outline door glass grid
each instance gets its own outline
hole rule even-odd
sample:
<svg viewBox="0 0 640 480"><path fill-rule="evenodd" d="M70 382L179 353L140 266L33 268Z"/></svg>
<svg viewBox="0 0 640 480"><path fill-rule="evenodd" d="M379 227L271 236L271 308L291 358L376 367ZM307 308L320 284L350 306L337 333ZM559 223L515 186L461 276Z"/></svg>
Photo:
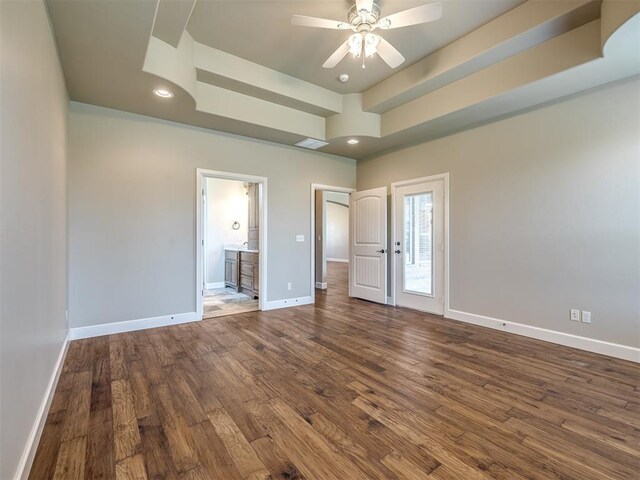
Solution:
<svg viewBox="0 0 640 480"><path fill-rule="evenodd" d="M404 266L403 270L404 290L427 295L432 295L432 267L433 251L432 246L433 234L432 230L433 204L433 196L431 191L422 193L404 196L404 247L403 252Z"/></svg>

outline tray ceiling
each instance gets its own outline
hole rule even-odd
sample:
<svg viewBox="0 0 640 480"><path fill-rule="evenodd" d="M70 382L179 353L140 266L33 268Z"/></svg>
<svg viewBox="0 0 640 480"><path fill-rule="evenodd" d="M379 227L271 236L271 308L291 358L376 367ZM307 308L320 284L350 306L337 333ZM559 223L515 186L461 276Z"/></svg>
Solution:
<svg viewBox="0 0 640 480"><path fill-rule="evenodd" d="M334 1L91 0L47 0L71 100L132 112L201 127L292 145L307 137L328 142L320 151L358 159L450 134L640 72L640 3L605 0L512 1L508 0L443 1L443 18L433 23L382 32L408 59L395 71L375 59L364 70L348 56L334 71L320 67L328 55L345 39L345 32L291 26L290 16L297 14L343 19L350 2ZM381 8L386 15L429 2L385 0ZM170 100L160 99L151 93L157 88L168 88L176 95ZM340 73L349 73L352 79L344 86L336 80ZM346 143L353 136L360 140L356 146Z"/></svg>

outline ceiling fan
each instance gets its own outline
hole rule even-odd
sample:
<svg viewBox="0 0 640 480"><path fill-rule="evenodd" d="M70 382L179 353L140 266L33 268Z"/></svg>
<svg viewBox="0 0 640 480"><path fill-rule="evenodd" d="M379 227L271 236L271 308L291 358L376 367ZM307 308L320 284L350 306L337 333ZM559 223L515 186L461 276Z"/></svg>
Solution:
<svg viewBox="0 0 640 480"><path fill-rule="evenodd" d="M362 67L365 68L365 59L377 53L391 68L395 68L402 64L405 60L402 54L381 36L373 33L376 29L386 30L419 24L438 20L442 15L442 6L440 2L430 3L380 18L380 8L374 0L357 0L355 5L349 9L347 17L349 22L344 22L308 16L294 15L291 20L292 25L342 30L350 29L354 32L326 61L323 65L324 68L334 68L349 52L356 57L362 57Z"/></svg>

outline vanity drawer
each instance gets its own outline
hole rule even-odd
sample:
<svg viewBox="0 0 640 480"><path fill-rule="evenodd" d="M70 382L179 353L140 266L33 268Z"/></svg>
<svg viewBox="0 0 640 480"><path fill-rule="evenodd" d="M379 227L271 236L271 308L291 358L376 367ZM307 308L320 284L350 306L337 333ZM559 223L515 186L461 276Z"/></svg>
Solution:
<svg viewBox="0 0 640 480"><path fill-rule="evenodd" d="M250 252L242 252L241 257L242 255L242 262L245 263L249 263L258 264L259 260L259 254Z"/></svg>
<svg viewBox="0 0 640 480"><path fill-rule="evenodd" d="M253 289L253 277L249 275L241 275L241 279L240 286L251 290Z"/></svg>
<svg viewBox="0 0 640 480"><path fill-rule="evenodd" d="M241 275L244 275L253 276L255 267L254 264L250 263L246 263L246 261L243 257L243 261L241 263Z"/></svg>

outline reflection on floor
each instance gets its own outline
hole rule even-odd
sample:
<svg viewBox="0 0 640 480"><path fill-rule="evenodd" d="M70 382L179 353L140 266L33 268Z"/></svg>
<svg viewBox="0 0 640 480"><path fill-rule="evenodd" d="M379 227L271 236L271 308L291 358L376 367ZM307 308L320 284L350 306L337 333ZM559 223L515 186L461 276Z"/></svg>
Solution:
<svg viewBox="0 0 640 480"><path fill-rule="evenodd" d="M327 289L320 289L316 288L316 297L318 300L318 297L325 299L329 296L340 295L348 295L348 280L349 264L345 262L339 262L327 261L327 274L325 279L327 284Z"/></svg>
<svg viewBox="0 0 640 480"><path fill-rule="evenodd" d="M213 318L228 315L249 312L259 310L259 305L258 300L251 297L245 294L237 292L234 289L228 288L222 288L206 290L203 300L203 318Z"/></svg>

